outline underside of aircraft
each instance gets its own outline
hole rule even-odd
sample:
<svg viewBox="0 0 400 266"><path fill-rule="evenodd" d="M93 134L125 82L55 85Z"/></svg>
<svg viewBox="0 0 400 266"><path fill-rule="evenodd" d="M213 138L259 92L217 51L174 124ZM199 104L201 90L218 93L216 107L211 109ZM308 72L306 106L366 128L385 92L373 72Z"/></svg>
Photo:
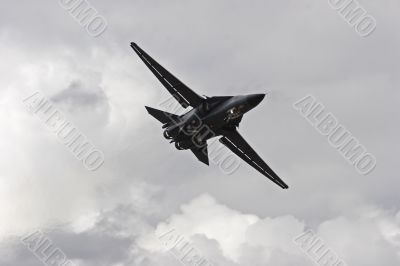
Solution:
<svg viewBox="0 0 400 266"><path fill-rule="evenodd" d="M164 132L164 137L173 142L178 150L191 150L198 159L205 164L209 164L207 145L207 140L218 136L222 137L218 140L239 157L283 189L287 189L288 185L274 172L254 150L239 133L237 129L245 113L257 106L264 98L266 94L257 94L233 96L203 97L193 91L163 67L144 51L136 43L131 43L131 46L144 63L168 91L178 102L181 106L189 111L182 115L177 115L146 106L147 112L163 124Z"/></svg>

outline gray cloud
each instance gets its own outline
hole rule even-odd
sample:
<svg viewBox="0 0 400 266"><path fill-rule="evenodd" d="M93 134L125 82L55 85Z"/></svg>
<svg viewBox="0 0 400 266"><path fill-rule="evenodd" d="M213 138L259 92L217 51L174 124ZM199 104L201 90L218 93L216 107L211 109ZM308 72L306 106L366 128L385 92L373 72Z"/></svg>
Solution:
<svg viewBox="0 0 400 266"><path fill-rule="evenodd" d="M196 223L180 208L184 203L196 214L202 210L193 206L193 200L206 193L216 200L209 208L217 206L215 215L208 215L204 222L215 223L230 217L219 209L224 206L239 216L248 213L257 217L269 226L268 221L280 221L288 216L315 229L354 265L398 265L398 187L400 183L396 175L399 127L395 120L398 115L399 58L398 1L362 1L363 6L378 19L377 29L369 38L360 38L325 1L211 1L120 1L112 4L106 1L97 0L90 3L110 22L107 31L99 38L91 38L56 1L6 1L0 11L0 72L0 118L3 123L1 153L0 208L0 243L5 246L2 265L41 265L17 244L8 244L9 235L18 236L37 228L45 230L76 259L82 259L82 265L176 265L177 261L169 255L138 244L138 240L150 235L157 226L172 217L181 217L189 231L196 229ZM163 139L159 123L147 115L143 105L157 106L165 94L164 89L131 50L128 44L134 40L183 81L201 94L216 95L270 92L268 99L245 117L239 130L271 166L290 186L290 190L282 192L245 164L231 176L222 175L217 166L204 167L189 152L178 152ZM360 176L292 107L292 103L310 93L317 97L377 158L377 169L368 176ZM41 122L24 109L21 100L38 90L47 95L90 140L105 153L105 164L99 172L89 173L45 128ZM189 236L219 265L294 265L312 264L303 255L289 256L279 246L284 240L285 232L270 241L251 239L240 246L241 257L235 263L220 252L233 244L227 240L206 237L206 229ZM370 242L359 250L372 256L363 257L354 247ZM375 211L359 211L367 206L375 206Z"/></svg>

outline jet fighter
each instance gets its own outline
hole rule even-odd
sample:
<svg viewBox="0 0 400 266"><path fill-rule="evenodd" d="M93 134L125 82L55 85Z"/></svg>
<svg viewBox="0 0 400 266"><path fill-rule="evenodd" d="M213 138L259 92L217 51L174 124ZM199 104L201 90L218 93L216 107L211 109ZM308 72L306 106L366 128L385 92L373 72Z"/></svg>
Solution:
<svg viewBox="0 0 400 266"><path fill-rule="evenodd" d="M263 160L253 149L239 133L237 129L243 117L243 115L258 105L264 98L266 94L256 94L232 96L218 96L214 97L200 96L179 80L144 51L135 43L130 43L133 49L144 63L181 106L189 111L181 115L174 114L146 106L148 113L163 124L164 133L164 137L174 143L177 150L191 150L198 159L198 160L209 166L209 160L207 146L207 140L220 136L222 137L218 140L239 157L283 189L289 188L268 165Z"/></svg>

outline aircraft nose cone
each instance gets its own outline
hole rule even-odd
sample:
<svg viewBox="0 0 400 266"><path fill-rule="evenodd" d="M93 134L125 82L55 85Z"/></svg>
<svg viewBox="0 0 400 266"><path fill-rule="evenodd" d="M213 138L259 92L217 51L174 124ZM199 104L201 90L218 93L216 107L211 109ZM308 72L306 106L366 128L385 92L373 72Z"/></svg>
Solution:
<svg viewBox="0 0 400 266"><path fill-rule="evenodd" d="M265 95L266 94L254 94L249 96L248 101L251 104L249 105L255 106L257 105L264 99Z"/></svg>

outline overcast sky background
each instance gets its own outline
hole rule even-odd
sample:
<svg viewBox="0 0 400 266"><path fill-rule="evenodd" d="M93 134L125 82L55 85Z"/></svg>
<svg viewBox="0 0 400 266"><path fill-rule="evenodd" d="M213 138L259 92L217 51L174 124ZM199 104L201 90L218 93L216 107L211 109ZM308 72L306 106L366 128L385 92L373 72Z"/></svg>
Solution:
<svg viewBox="0 0 400 266"><path fill-rule="evenodd" d="M397 266L400 262L400 181L398 173L400 76L400 2L396 0L360 0L361 5L378 21L376 31L367 38L360 37L329 5L327 0L288 0L152 1L146 0L120 1L91 0L90 2L108 22L108 29L98 38L91 37L56 1L4 0L0 9L0 138L0 266L34 266L43 264L19 242L20 237L40 228L77 266L108 265L181 265L155 237L155 232L167 226L179 230L215 266L236 265L306 266L314 264L291 240L310 227L350 266ZM268 98L246 115L240 126L240 132L267 162L290 185L290 190L282 190L244 163L233 175L224 175L216 165L204 166L188 151L179 152L163 138L160 124L146 113L143 105L156 106L166 97L165 90L129 46L131 40L135 42L195 91L209 96L260 93L269 92ZM311 93L377 157L377 168L370 174L362 177L292 106L293 102ZM89 172L41 121L27 110L21 100L40 90L105 154L105 164L97 171Z"/></svg>

